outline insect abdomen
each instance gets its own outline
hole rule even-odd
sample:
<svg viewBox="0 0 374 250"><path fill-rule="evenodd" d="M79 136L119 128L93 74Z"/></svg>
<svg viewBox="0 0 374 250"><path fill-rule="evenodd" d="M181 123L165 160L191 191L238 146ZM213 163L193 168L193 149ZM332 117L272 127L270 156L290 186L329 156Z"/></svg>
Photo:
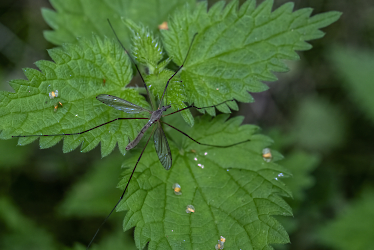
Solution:
<svg viewBox="0 0 374 250"><path fill-rule="evenodd" d="M146 131L153 123L152 123L149 121L141 130L135 139L128 144L126 148L126 150L129 150L135 147L140 141L144 135Z"/></svg>

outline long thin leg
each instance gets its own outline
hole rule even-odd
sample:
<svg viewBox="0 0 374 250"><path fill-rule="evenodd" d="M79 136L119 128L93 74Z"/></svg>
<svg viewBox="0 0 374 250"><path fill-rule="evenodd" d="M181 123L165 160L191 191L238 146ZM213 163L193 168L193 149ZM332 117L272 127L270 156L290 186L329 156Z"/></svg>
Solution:
<svg viewBox="0 0 374 250"><path fill-rule="evenodd" d="M182 64L175 73L171 76L167 82L162 96L160 100L159 108L161 107L163 98L164 98L165 93L167 89L168 85L170 81L182 68L186 61L188 56L193 43L195 38L198 33L195 33L192 40L188 50L185 58Z"/></svg>
<svg viewBox="0 0 374 250"><path fill-rule="evenodd" d="M97 230L95 234L90 242L87 247L86 250L89 249L90 246L94 240L101 228L106 222L110 216L119 204L121 200L122 200L127 189L134 173L137 166L152 136L154 132L155 127L154 127L151 134L148 139L138 159L132 172L125 188L119 200L109 214L104 220Z"/></svg>
<svg viewBox="0 0 374 250"><path fill-rule="evenodd" d="M119 39L111 24L111 23L108 18L107 20L117 40L120 44L126 53L129 57L131 61L135 66L143 82L143 84L147 92L147 94L150 100L152 108L152 110L156 110L155 109L153 102L152 102L150 94L146 83L145 82L143 77L137 65L134 60L124 46Z"/></svg>
<svg viewBox="0 0 374 250"><path fill-rule="evenodd" d="M60 136L73 135L77 135L82 134L88 132L92 130L108 124L115 121L119 120L130 119L146 119L148 120L150 118L117 118L115 119L110 121L102 124L95 127L81 132L68 134L61 134L43 135L28 135L20 136L22 135L16 136L11 136L14 137L28 137L39 136L37 137L44 136Z"/></svg>
<svg viewBox="0 0 374 250"><path fill-rule="evenodd" d="M212 106L202 107L197 107L193 105L191 105L182 109L179 110L166 115L163 115L163 117L164 117L177 113L190 108L203 109L212 107L216 107L217 106L225 103L230 101L234 101L234 99L230 100L228 100L218 104Z"/></svg>
<svg viewBox="0 0 374 250"><path fill-rule="evenodd" d="M250 139L236 143L228 145L216 145L203 143L199 142L191 137L189 135L182 131L169 124L165 122L161 121L163 123L176 130L186 136L193 141L201 145L210 146L216 147L225 148L238 145L243 143L251 141Z"/></svg>

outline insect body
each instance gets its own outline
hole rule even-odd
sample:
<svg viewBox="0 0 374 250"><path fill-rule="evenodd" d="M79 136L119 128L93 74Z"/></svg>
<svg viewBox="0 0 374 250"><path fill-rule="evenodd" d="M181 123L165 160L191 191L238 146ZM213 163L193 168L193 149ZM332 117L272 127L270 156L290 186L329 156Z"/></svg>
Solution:
<svg viewBox="0 0 374 250"><path fill-rule="evenodd" d="M160 122L163 112L164 112L171 107L170 105L164 106L154 111L149 110L117 97L110 95L100 95L95 98L107 105L117 109L122 110L128 113L136 113L147 112L152 115L149 120L143 127L133 141L132 141L127 145L126 150L129 150L135 147L140 142L144 135L147 130L155 123L157 123L157 127L154 133L154 141L156 150L160 161L163 166L166 170L170 169L172 164L172 160L169 146L161 125Z"/></svg>

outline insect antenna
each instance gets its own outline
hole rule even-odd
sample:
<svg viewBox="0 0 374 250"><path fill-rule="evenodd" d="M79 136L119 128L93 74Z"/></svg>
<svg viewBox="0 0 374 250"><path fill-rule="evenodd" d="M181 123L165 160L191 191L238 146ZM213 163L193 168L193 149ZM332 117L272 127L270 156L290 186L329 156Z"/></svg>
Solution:
<svg viewBox="0 0 374 250"><path fill-rule="evenodd" d="M152 110L156 110L155 109L153 102L151 98L150 93L143 77L135 61L119 39L109 19L107 19L108 22L117 40L128 56L133 64L135 65L136 69L140 76L143 82L145 88L147 92L147 94L150 100L152 108Z"/></svg>

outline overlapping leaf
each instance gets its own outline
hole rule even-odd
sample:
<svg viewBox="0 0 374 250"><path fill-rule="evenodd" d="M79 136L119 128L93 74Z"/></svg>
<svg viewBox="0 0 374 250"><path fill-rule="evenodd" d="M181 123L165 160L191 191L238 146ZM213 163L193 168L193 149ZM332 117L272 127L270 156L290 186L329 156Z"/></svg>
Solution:
<svg viewBox="0 0 374 250"><path fill-rule="evenodd" d="M0 129L4 131L0 135L3 140L15 135L36 135L69 134L84 131L90 129L119 117L132 117L123 112L116 110L97 101L95 97L100 94L111 94L148 108L148 104L138 93L136 89L125 88L132 76L131 64L127 56L116 42L107 39L103 41L94 35L91 40L83 39L76 45L67 45L62 48L53 49L48 52L55 63L48 61L38 61L36 64L42 72L34 69L25 69L24 72L29 80L15 80L10 82L16 93L0 92ZM137 120L120 120L98 128L84 134L64 137L63 152L69 152L82 144L81 150L85 152L90 150L101 142L102 155L107 155L113 150L117 143L123 155L129 139L135 137L142 125ZM40 143L41 148L51 147L61 140L64 136L55 136L53 137L40 137ZM39 138L39 137L28 137L19 139L19 145L25 145ZM53 99L49 99L49 93L58 89L58 96ZM55 111L54 107L59 101L62 105Z"/></svg>
<svg viewBox="0 0 374 250"><path fill-rule="evenodd" d="M226 238L225 249L271 249L269 243L285 243L289 241L288 236L283 227L271 215L292 215L291 209L279 195L290 196L290 192L278 178L280 173L288 174L287 170L273 162L265 162L261 153L263 148L269 146L271 142L270 138L254 133L259 128L249 125L239 126L243 118L239 117L226 121L227 116L219 116L211 121L207 116L195 121L195 125L192 129L181 123L174 125L201 142L225 145L248 139L252 141L227 148L219 148L201 146L180 134L167 133L173 135L172 140L179 141L180 148L176 148L174 144L170 144L174 163L171 169L166 171L159 162L158 158L153 149L153 145L149 146L139 164L129 186L125 199L119 206L119 210L129 210L124 221L124 230L135 226L135 242L140 250L149 242L149 249L213 249L221 234ZM140 152L135 151L130 159L125 161L125 166L129 167L124 178L119 184L123 189ZM175 195L172 187L174 183L179 183L182 188L180 196ZM196 210L192 215L185 212L187 205L193 205ZM274 160L279 159L279 155L274 151Z"/></svg>
<svg viewBox="0 0 374 250"><path fill-rule="evenodd" d="M277 79L272 72L283 72L289 70L282 60L294 60L299 58L295 50L308 50L312 46L304 41L321 38L325 34L319 30L337 20L340 16L340 12L330 12L309 17L313 9L307 8L292 12L294 3L287 3L272 12L273 0L266 0L256 8L256 0L248 0L238 10L238 1L232 1L224 8L224 2L218 2L207 12L206 2L200 3L193 12L186 8L174 14L169 21L169 31L163 31L165 49L178 65L182 64L188 47L194 34L198 32L197 36L181 76L189 101L199 107L214 105L234 98L241 102L252 102L253 98L247 92L261 92L268 88L260 81L273 81ZM227 105L219 105L218 109L223 112L229 112ZM232 103L228 103L229 107L233 109L238 108ZM214 115L214 110L210 108L209 113Z"/></svg>
<svg viewBox="0 0 374 250"><path fill-rule="evenodd" d="M173 76L175 77L169 81L166 93L165 90L166 84L175 72L165 68L170 61L170 58L160 61L164 58L163 48L159 40L145 27L134 24L131 20L124 20L128 27L133 32L132 49L134 58L142 65L148 69L148 73L144 78L149 90L159 102L163 96L162 105L171 105L172 110L176 111L186 107L185 103L187 100L185 91L181 82L178 76ZM192 126L194 121L191 112L187 109L180 113L186 122Z"/></svg>
<svg viewBox="0 0 374 250"><path fill-rule="evenodd" d="M121 27L121 17L125 17L137 22L141 22L153 30L157 28L158 25L167 20L169 14L177 8L183 5L187 2L192 5L196 2L193 0L182 1L176 0L144 0L140 1L136 0L51 0L51 3L55 10L45 9L42 11L44 18L54 31L45 31L44 35L47 40L57 45L69 42L75 42L77 37L83 37L90 38L93 32L103 37L105 35L113 38L113 34L109 28L106 19L110 19L115 27ZM120 38L125 44L129 44L130 32L124 28L117 31Z"/></svg>

